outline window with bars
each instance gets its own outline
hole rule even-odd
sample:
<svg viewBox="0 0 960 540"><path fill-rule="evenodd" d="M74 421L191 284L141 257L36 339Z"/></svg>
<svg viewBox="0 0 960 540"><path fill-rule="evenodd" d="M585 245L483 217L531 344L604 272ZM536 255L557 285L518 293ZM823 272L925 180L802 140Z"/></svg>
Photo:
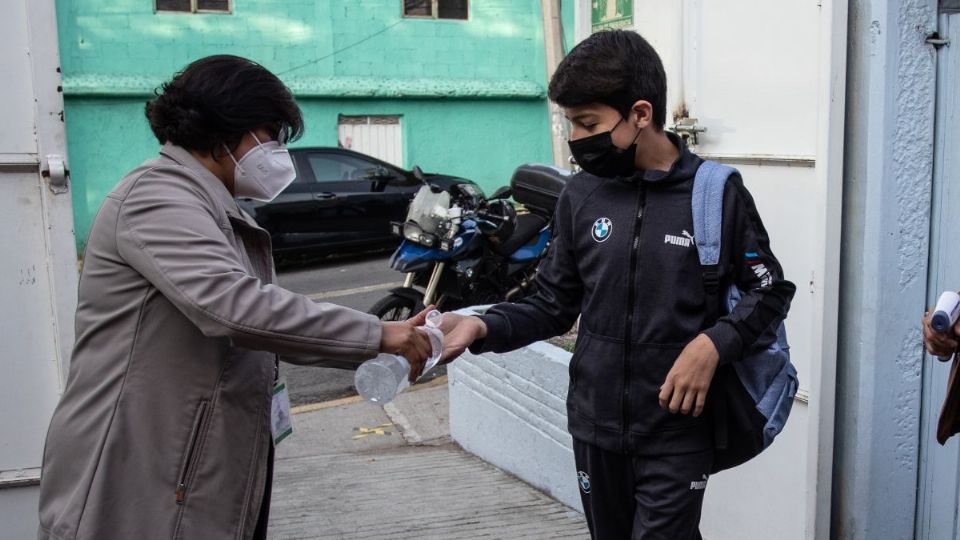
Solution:
<svg viewBox="0 0 960 540"><path fill-rule="evenodd" d="M407 17L420 18L468 20L468 0L402 0L403 4L403 16Z"/></svg>
<svg viewBox="0 0 960 540"><path fill-rule="evenodd" d="M231 13L232 0L155 0L155 12L203 13Z"/></svg>

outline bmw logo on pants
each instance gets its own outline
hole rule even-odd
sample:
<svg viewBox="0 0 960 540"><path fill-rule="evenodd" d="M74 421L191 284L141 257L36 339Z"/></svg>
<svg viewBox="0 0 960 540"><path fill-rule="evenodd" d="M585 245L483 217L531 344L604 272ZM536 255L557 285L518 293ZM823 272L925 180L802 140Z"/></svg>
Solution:
<svg viewBox="0 0 960 540"><path fill-rule="evenodd" d="M578 471L577 475L579 484L581 489L585 494L589 494L591 490L590 478L588 474L582 471Z"/></svg>

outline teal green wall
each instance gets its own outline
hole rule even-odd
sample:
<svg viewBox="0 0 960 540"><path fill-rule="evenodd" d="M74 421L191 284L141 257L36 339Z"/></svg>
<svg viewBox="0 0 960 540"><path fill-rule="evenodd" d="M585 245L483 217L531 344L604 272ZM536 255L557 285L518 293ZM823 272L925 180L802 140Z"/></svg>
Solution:
<svg viewBox="0 0 960 540"><path fill-rule="evenodd" d="M92 220L105 195L128 170L156 154L158 146L143 117L143 105L156 87L192 60L211 54L230 53L252 58L278 74L294 90L308 123L305 136L297 145L335 145L338 114L401 114L407 165L474 179L489 192L508 181L511 171L520 163L552 160L546 106L542 20L538 0L471 0L469 21L442 21L401 18L401 0L234 0L233 14L154 14L152 0L57 0L59 33L78 244L81 250ZM572 1L564 0L563 11L567 45L572 44Z"/></svg>
<svg viewBox="0 0 960 540"><path fill-rule="evenodd" d="M61 57L66 76L93 74L141 75L165 77L197 57L227 52L249 57L280 73L302 66L289 74L298 76L454 77L461 78L524 79L544 84L541 20L538 0L475 0L470 3L470 21L428 20L401 17L401 0L234 0L233 14L187 14L153 13L153 0L57 0Z"/></svg>
<svg viewBox="0 0 960 540"><path fill-rule="evenodd" d="M82 250L93 219L104 198L124 174L148 158L155 156L159 147L143 115L145 101L139 98L101 99L80 99L67 97L66 102L66 122L75 227L78 249Z"/></svg>
<svg viewBox="0 0 960 540"><path fill-rule="evenodd" d="M426 172L440 172L466 177L478 182L488 193L507 183L514 168L525 161L551 160L550 139L543 134L549 132L547 115L543 113L543 102L530 100L378 100L374 101L360 100L307 99L300 101L304 111L318 129L310 129L298 145L308 146L315 145L332 146L337 144L336 130L338 114L400 114L407 168L418 165Z"/></svg>

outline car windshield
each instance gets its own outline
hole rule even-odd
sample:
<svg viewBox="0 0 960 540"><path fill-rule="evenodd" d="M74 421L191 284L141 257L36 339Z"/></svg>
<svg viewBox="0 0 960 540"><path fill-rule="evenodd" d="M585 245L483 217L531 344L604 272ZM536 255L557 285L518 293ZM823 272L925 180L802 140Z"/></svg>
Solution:
<svg viewBox="0 0 960 540"><path fill-rule="evenodd" d="M450 206L450 194L444 190L436 194L427 186L422 186L412 202L406 220L416 222L424 232L434 234L438 233L438 225L447 219Z"/></svg>

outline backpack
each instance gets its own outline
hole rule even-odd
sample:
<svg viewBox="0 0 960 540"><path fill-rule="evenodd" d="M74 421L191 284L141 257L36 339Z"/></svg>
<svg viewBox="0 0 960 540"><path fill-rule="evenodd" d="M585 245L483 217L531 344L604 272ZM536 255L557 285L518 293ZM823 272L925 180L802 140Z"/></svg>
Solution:
<svg viewBox="0 0 960 540"><path fill-rule="evenodd" d="M714 422L715 454L712 472L717 472L737 466L753 458L769 446L784 427L791 409L798 386L797 372L791 361L783 322L777 330L777 339L765 349L745 350L742 358L718 367L707 400ZM694 235L710 312L708 320L714 321L733 310L744 294L733 283L724 291L720 291L719 268L721 248L724 188L729 175L740 173L735 169L712 161L704 161L696 173L692 195Z"/></svg>

